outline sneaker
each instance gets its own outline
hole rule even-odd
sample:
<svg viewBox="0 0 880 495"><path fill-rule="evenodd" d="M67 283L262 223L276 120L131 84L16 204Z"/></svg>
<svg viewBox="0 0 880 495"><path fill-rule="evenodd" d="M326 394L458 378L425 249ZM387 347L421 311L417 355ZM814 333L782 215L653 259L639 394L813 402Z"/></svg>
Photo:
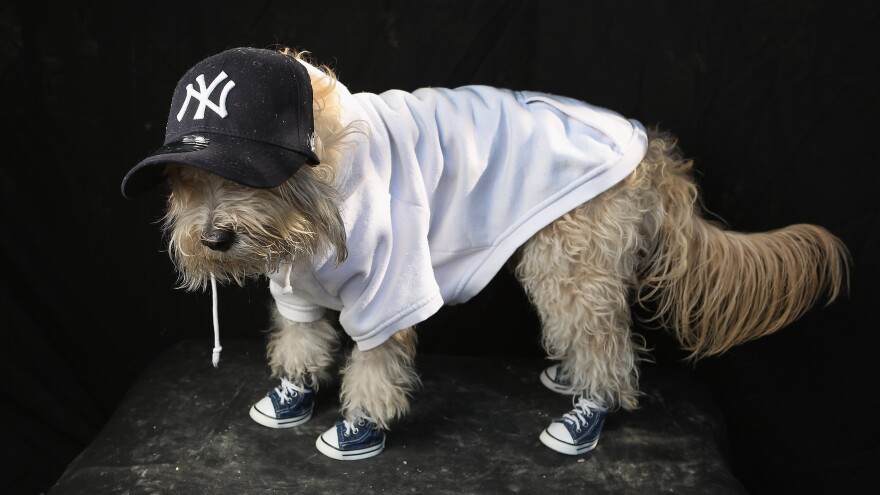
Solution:
<svg viewBox="0 0 880 495"><path fill-rule="evenodd" d="M281 385L272 390L263 398L250 408L250 417L259 424L273 428L288 428L303 424L311 418L314 404L313 397L313 391L310 387L297 385L284 376L281 380Z"/></svg>
<svg viewBox="0 0 880 495"><path fill-rule="evenodd" d="M560 418L555 419L540 435L540 439L543 444L557 452L570 455L579 455L593 450L597 444L608 410L595 402L582 396L574 397L574 409Z"/></svg>
<svg viewBox="0 0 880 495"><path fill-rule="evenodd" d="M374 457L384 450L386 434L372 420L361 418L355 421L340 420L330 429L318 437L316 444L318 450L329 457L339 460L356 460Z"/></svg>
<svg viewBox="0 0 880 495"><path fill-rule="evenodd" d="M556 364L543 370L540 376L540 380L543 385L554 392L566 395L574 395L570 382L562 378L560 371L561 371L561 364Z"/></svg>

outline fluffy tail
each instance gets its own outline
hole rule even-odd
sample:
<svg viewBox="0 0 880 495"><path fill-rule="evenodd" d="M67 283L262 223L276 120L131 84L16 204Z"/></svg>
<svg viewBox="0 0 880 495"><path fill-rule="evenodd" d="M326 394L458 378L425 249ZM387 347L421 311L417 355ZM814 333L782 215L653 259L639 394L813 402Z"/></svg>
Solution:
<svg viewBox="0 0 880 495"><path fill-rule="evenodd" d="M646 223L654 241L642 267L639 286L639 299L656 307L652 320L671 330L694 359L723 353L735 345L773 333L799 318L824 297L828 303L836 299L848 282L848 252L842 241L823 228L815 225L799 224L768 232L748 234L726 230L700 217L696 208L697 190L690 176L691 162L683 159L670 137L654 137L643 165L652 178L652 188L657 194Z"/></svg>

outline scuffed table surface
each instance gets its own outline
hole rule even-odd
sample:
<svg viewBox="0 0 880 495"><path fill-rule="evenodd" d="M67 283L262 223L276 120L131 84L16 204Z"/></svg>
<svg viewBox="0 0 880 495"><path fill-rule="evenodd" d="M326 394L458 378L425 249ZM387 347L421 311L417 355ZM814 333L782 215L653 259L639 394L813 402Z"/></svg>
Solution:
<svg viewBox="0 0 880 495"><path fill-rule="evenodd" d="M537 378L547 362L534 359L491 357L457 357L423 354L417 359L424 386L414 397L412 413L389 432L385 452L373 459L346 462L329 459L316 451L314 440L338 419L338 388L332 385L318 392L313 419L300 427L276 431L256 424L248 416L249 407L277 383L270 378L261 341L226 341L219 369L211 367L210 346L201 341L183 341L163 354L142 374L98 437L69 467L49 494L140 493L303 493L318 494L423 493L440 494L537 493L646 494L669 493L747 493L729 470L723 457L724 425L707 392L687 372L650 366L643 367L641 408L633 413L621 412L610 415L596 451L575 458L555 453L539 443L538 436L553 418L571 409L571 399L548 391Z"/></svg>

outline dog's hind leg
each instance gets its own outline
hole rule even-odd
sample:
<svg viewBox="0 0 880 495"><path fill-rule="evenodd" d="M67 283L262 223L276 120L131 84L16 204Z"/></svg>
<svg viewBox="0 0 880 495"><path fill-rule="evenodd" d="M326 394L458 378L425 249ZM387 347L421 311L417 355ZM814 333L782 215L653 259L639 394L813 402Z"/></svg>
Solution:
<svg viewBox="0 0 880 495"><path fill-rule="evenodd" d="M588 397L604 408L636 408L638 392L638 355L644 344L633 340L631 333L630 297L635 281L638 258L643 249L642 217L636 191L625 181L562 217L538 233L523 246L516 273L537 310L543 325L543 345L550 358L561 361L557 382L566 384L572 394Z"/></svg>
<svg viewBox="0 0 880 495"><path fill-rule="evenodd" d="M641 211L635 189L625 184L617 186L555 221L532 238L522 248L517 275L536 308L542 321L544 346L550 358L561 361L553 380L555 384L564 385L574 397L574 408L551 423L539 436L543 444L560 453L580 456L596 447L608 410L619 407L631 409L636 407L638 392L638 352L645 345L633 341L631 334L630 295L634 286L638 257L645 250Z"/></svg>

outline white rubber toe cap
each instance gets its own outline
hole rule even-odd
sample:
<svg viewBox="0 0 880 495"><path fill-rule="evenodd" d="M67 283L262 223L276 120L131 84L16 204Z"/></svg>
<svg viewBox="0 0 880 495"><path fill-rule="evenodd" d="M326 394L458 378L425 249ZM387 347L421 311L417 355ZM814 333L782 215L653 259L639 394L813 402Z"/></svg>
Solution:
<svg viewBox="0 0 880 495"><path fill-rule="evenodd" d="M257 423L270 428L288 428L297 426L306 422L312 417L312 411L310 410L297 417L278 419L272 402L270 398L266 396L252 406L249 412L250 417Z"/></svg>
<svg viewBox="0 0 880 495"><path fill-rule="evenodd" d="M333 427L321 434L318 440L322 443L332 448L332 449L339 450L339 445L338 441L337 428Z"/></svg>
<svg viewBox="0 0 880 495"><path fill-rule="evenodd" d="M598 438L590 442L577 445L568 430L561 422L553 422L540 434L540 441L546 446L559 453L570 455L579 455L584 454L594 449L598 442Z"/></svg>
<svg viewBox="0 0 880 495"><path fill-rule="evenodd" d="M571 435L568 429L560 422L553 422L547 427L545 431L552 437L562 442L569 444L574 444L574 440Z"/></svg>
<svg viewBox="0 0 880 495"><path fill-rule="evenodd" d="M271 400L268 396L266 396L253 405L253 409L254 409L265 417L275 419L276 417L274 406Z"/></svg>

